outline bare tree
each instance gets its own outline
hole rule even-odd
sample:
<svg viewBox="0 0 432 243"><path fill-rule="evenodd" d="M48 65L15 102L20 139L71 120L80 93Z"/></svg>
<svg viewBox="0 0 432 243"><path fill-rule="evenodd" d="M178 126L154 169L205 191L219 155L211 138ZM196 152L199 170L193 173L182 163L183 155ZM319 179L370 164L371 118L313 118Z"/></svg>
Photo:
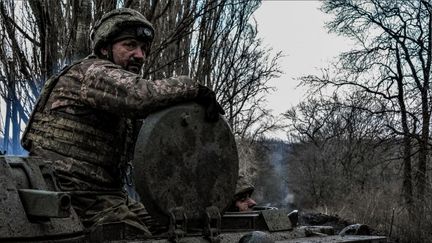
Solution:
<svg viewBox="0 0 432 243"><path fill-rule="evenodd" d="M391 140L390 131L386 126L387 118L385 113L375 114L371 111L377 105L376 101L361 92L357 92L346 97L331 96L333 97L312 99L303 102L285 113L286 118L290 120L290 134L293 139L293 153L289 162L290 167L288 176L290 184L299 199L299 204L311 207L324 206L340 206L340 202L344 202L354 193L364 193L385 177L387 165L396 159L393 154L397 145Z"/></svg>
<svg viewBox="0 0 432 243"><path fill-rule="evenodd" d="M251 22L251 15L260 6L260 1L228 0L217 1L213 0L200 1L196 0L191 0L180 3L169 1L153 1L147 2L143 5L140 1L131 1L130 5L148 9L147 15L154 24L159 33L156 37L153 50L148 60L147 74L155 78L159 78L177 74L188 74L203 84L213 88L217 94L219 100L227 112L227 119L236 134L242 137L249 136L258 137L269 130L281 128L277 118L272 117L269 111L263 108L264 96L272 89L267 85L267 81L279 75L280 71L277 62L281 56L281 52L271 56L271 49L263 47L262 42L257 36L256 23Z"/></svg>
<svg viewBox="0 0 432 243"><path fill-rule="evenodd" d="M132 0L122 1L112 0L74 1L70 0L54 1L18 1L6 0L0 2L1 45L2 51L0 74L3 87L2 98L8 104L6 114L13 114L14 108L20 113L13 136L19 139L20 121L25 122L45 80L64 66L90 53L89 34L95 20L100 18L102 14L117 7L131 7L143 13L153 24L157 31L153 46L144 69L144 76L155 79L176 75L190 75L198 81L213 88L216 92L219 100L227 112L227 118L236 133L241 137L248 136L258 137L267 131L278 127L277 121L263 106L266 94L272 90L266 82L280 73L277 63L281 53L272 55L257 37L256 24L251 21L251 15L260 6L260 1L232 0L197 0L175 1L167 0L155 1ZM12 115L5 117L4 135L5 141L9 139L8 130ZM15 15L15 11L20 11L20 15Z"/></svg>
<svg viewBox="0 0 432 243"><path fill-rule="evenodd" d="M14 1L2 1L0 4L0 22L3 27L0 36L0 77L1 83L0 94L5 105L6 110L3 114L4 121L3 140L3 150L11 153L18 154L23 152L19 145L20 133L22 122L26 123L28 119L29 109L29 104L33 103L40 87L40 81L39 76L33 74L34 66L30 65L32 62L39 63L33 56L28 56L25 50L32 48L32 43L39 44L34 35L28 33L28 26L18 24L25 22L29 16L25 14L16 15L14 11L16 6ZM19 7L24 8L21 3Z"/></svg>
<svg viewBox="0 0 432 243"><path fill-rule="evenodd" d="M413 186L412 177L415 176L416 198L421 200L425 193L427 185L428 160L430 137L430 76L432 57L431 29L432 31L431 4L427 1L366 1L362 0L348 1L337 1L324 1L323 8L325 12L334 14L335 18L327 24L330 30L351 38L358 42L358 49L343 54L333 74L320 77L313 76L305 77L304 81L318 88L331 86L335 87L350 86L355 87L380 100L382 107L374 112L386 112L395 116L392 121L387 124L394 134L402 137L404 142L403 158L404 174L403 188L406 203L411 205L413 194ZM418 155L415 170L412 169L411 159L414 152Z"/></svg>

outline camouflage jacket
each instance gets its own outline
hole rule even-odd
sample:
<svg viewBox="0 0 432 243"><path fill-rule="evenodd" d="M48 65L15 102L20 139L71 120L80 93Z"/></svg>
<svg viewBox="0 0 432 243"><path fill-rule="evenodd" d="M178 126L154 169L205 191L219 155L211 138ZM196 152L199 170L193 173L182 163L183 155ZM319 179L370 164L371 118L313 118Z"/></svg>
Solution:
<svg viewBox="0 0 432 243"><path fill-rule="evenodd" d="M91 56L69 67L56 76L49 79L43 89L22 139L23 146L32 154L39 155L51 159L57 174L73 181L75 185L63 190L96 190L121 186L119 168L131 159L136 131L139 126L135 121L158 109L195 98L198 92L198 84L186 77L179 77L152 81L144 79L137 75L127 71L109 61Z"/></svg>

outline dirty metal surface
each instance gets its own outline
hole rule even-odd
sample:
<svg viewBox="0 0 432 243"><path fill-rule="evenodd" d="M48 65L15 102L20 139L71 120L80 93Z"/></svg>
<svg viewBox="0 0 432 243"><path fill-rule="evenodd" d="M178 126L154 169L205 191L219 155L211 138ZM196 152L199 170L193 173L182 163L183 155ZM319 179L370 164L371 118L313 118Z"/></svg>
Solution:
<svg viewBox="0 0 432 243"><path fill-rule="evenodd" d="M56 192L44 190L36 189L18 189L19 194L20 198L28 217L58 218L69 218L71 214L71 200L70 196L66 193L62 192Z"/></svg>
<svg viewBox="0 0 432 243"><path fill-rule="evenodd" d="M297 230L292 231L270 232L266 232L271 239L275 241L275 243L343 243L341 242L348 243L382 243L386 242L386 237L378 236L347 236L343 237L336 235L324 236L305 237L303 233ZM227 243L238 242L247 232L241 233L225 233L221 235L221 243Z"/></svg>
<svg viewBox="0 0 432 243"><path fill-rule="evenodd" d="M337 235L331 236L301 237L301 233L294 231L286 231L282 232L272 233L266 232L275 243L387 243L386 237L380 236L359 236L351 235L343 237ZM239 241L245 234L248 234L248 232L238 232L236 233L223 233L218 236L219 243L234 243ZM211 242L203 237L197 236L189 236L181 239L177 242L184 243L209 243ZM130 242L139 243L137 242L148 243L171 243L172 241L165 239L156 239L140 240L138 239ZM126 241L109 241L115 243L123 243Z"/></svg>
<svg viewBox="0 0 432 243"><path fill-rule="evenodd" d="M222 220L221 228L223 232L240 232L258 230L262 231L269 230L260 212L253 211L251 212L227 212L223 215Z"/></svg>
<svg viewBox="0 0 432 243"><path fill-rule="evenodd" d="M136 189L140 196L150 215L163 223L167 223L170 208L183 207L189 222L201 218L205 208L212 205L216 207L222 212L229 204L234 193L238 172L238 156L234 137L227 123L223 118L214 123L204 121L204 108L194 103L188 103L169 108L150 115L144 120L135 147L134 164L134 178Z"/></svg>
<svg viewBox="0 0 432 243"><path fill-rule="evenodd" d="M74 211L71 211L71 216L66 218L56 218L36 219L30 220L27 215L17 189L26 185L34 189L46 190L46 186L42 175L39 169L40 158L27 158L0 156L0 242L12 242L23 241L46 242L50 239L58 239L79 240L83 239L84 234L82 226ZM12 172L15 170L23 170L18 173ZM17 178L17 176L26 178Z"/></svg>
<svg viewBox="0 0 432 243"><path fill-rule="evenodd" d="M287 215L290 211L285 209L282 209L278 210L265 210L261 211L263 217L270 232L286 230L291 230L292 228L291 223Z"/></svg>
<svg viewBox="0 0 432 243"><path fill-rule="evenodd" d="M383 236L373 236L351 235L347 235L343 237L338 235L336 236L321 236L302 238L293 239L287 240L277 241L274 243L387 243L387 238Z"/></svg>
<svg viewBox="0 0 432 243"><path fill-rule="evenodd" d="M272 232L265 230L258 230L263 232L276 243L343 243L388 243L386 237L382 236L350 235L343 236L337 235L330 235L330 233L334 233L331 226L301 226L299 227L295 227L290 230ZM142 238L131 230L130 226L118 224L113 224L111 225L104 225L103 229L99 231L96 229L97 237L90 236L90 242L101 242L124 243L130 242L131 243L169 243L174 242L163 236L155 236L151 239ZM243 236L251 234L254 230L244 230L242 231L237 231L223 232L215 237L215 242L222 243L232 243L238 242ZM200 234L188 234L180 237L176 242L183 243L210 243L209 239Z"/></svg>

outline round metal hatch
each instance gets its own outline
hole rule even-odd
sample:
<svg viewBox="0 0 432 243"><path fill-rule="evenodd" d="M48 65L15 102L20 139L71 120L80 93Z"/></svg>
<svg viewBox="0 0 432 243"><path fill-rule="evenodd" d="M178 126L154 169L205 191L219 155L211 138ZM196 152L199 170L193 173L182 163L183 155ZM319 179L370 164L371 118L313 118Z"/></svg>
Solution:
<svg viewBox="0 0 432 243"><path fill-rule="evenodd" d="M238 156L234 137L227 123L222 117L216 122L208 122L204 120L204 108L194 103L187 103L165 109L150 115L144 120L135 147L134 164L134 178L136 189L149 213L155 219L164 224L168 223L170 210L182 206L189 221L200 219L207 206L215 206L222 212L232 200L238 174Z"/></svg>

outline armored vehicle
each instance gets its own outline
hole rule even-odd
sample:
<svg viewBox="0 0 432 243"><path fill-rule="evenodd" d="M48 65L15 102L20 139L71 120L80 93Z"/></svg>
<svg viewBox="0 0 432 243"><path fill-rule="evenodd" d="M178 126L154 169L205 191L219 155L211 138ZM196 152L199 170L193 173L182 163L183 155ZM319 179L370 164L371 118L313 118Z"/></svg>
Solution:
<svg viewBox="0 0 432 243"><path fill-rule="evenodd" d="M263 207L250 212L226 212L234 194L238 171L238 157L234 137L225 119L212 123L204 121L204 109L197 104L188 103L169 108L150 115L144 120L137 140L131 178L151 218L162 230L150 239L145 238L123 223L112 223L102 225L90 232L84 228L71 205L71 198L67 193L59 191L55 185L52 172L43 159L36 157L9 157L5 156L0 158L0 242L168 242L247 242L248 238L260 238L252 242L384 242L386 237L353 235L334 235L334 230L330 227L298 226L288 211Z"/></svg>

